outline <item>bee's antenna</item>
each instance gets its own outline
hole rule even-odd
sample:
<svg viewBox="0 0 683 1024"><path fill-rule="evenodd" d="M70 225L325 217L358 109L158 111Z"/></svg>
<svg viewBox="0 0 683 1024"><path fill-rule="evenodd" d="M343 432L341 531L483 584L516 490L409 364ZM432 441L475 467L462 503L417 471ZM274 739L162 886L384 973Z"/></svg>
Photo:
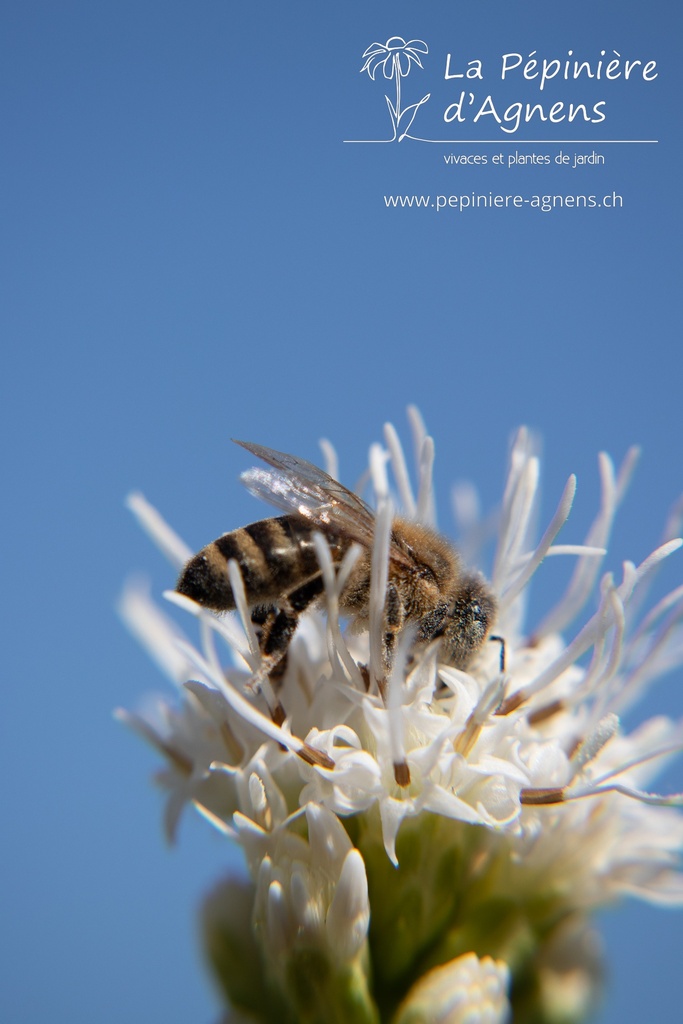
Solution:
<svg viewBox="0 0 683 1024"><path fill-rule="evenodd" d="M506 652L505 639L500 636L489 636L489 642L496 642L500 643L500 671L502 675L505 672L506 666Z"/></svg>

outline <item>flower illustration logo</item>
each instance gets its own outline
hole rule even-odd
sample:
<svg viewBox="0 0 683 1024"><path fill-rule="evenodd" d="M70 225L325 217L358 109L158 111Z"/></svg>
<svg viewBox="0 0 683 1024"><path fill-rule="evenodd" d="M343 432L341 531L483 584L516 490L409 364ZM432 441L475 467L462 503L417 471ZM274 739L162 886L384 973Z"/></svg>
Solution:
<svg viewBox="0 0 683 1024"><path fill-rule="evenodd" d="M416 38L407 42L401 37L394 36L388 39L384 44L373 42L363 53L364 63L360 73L367 71L373 82L380 67L386 80L395 80L396 95L395 103L385 94L394 132L391 141L403 141L408 135L418 109L430 98L429 92L418 102L401 109L401 79L407 77L413 63L423 68L420 56L428 54L428 45L423 41Z"/></svg>

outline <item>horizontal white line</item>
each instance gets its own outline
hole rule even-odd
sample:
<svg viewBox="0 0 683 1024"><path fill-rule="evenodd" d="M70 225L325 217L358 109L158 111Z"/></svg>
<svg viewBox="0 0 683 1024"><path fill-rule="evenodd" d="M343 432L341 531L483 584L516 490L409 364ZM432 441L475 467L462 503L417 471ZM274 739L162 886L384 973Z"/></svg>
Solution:
<svg viewBox="0 0 683 1024"><path fill-rule="evenodd" d="M544 140L515 140L511 139L479 140L454 139L436 140L417 139L411 138L410 141L424 142L445 145L480 144L513 144L518 145L533 144L537 145L578 144L604 145L611 144L656 144L660 141L655 139L599 140L578 140L574 139ZM389 141L393 142L396 140L343 140L344 143L353 144L382 144Z"/></svg>

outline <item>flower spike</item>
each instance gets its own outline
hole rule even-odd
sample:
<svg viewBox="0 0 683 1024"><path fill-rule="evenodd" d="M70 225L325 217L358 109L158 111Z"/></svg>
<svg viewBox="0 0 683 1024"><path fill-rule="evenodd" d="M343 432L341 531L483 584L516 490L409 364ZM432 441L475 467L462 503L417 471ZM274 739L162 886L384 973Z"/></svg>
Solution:
<svg viewBox="0 0 683 1024"><path fill-rule="evenodd" d="M583 1020L595 1005L601 981L591 914L621 896L636 896L656 905L683 907L683 794L653 792L654 774L683 750L683 725L659 716L628 732L618 717L664 672L683 666L683 586L646 607L649 587L660 565L683 544L673 537L681 512L670 518L663 542L648 558L604 571L610 532L637 458L633 448L618 471L605 453L599 457L602 503L582 544L555 542L575 498L576 478L570 477L549 524L535 541L541 466L534 438L522 428L513 441L501 510L480 520L475 489L460 487L457 507L476 545L498 528L491 587L455 552L458 586L471 589L468 630L480 629L470 657L450 657L442 636L463 622L456 592L438 590L439 564L401 555L387 467L408 526L434 537L433 443L417 410L410 410L416 480L413 484L398 431L387 424L381 445L372 445L367 476L374 490L374 517L358 496L332 481L331 507L339 494L364 522L346 546L302 489L300 516L311 524L306 535L309 603L285 586L280 602L293 613L297 595L303 607L276 673L262 638L271 608L258 606L249 574L262 551L254 541L249 559L227 558L223 585L234 597L234 612L213 612L188 596L170 591L167 613L140 583L126 587L120 609L125 623L176 687L176 698L116 716L152 745L166 764L157 779L166 794L165 829L172 839L185 808L192 808L244 852L249 878L219 885L204 907L205 948L236 1013L255 1023L390 1024ZM542 579L545 557L560 553L577 561L563 596L539 623L525 623L527 586ZM401 82L427 51L425 43L395 37L367 48L362 70L395 79L399 103ZM156 511L138 494L128 503L176 572L191 553ZM285 511L293 457L247 444L252 453L269 452L276 470L251 470L244 479L261 496L276 482ZM417 616L394 582L397 563L435 589L428 615ZM345 620L350 585L355 587L362 611ZM277 544L263 563L285 578ZM321 494L330 482L321 471L305 463ZM336 476L337 453L325 442L326 465ZM256 523L249 537L274 531Z"/></svg>

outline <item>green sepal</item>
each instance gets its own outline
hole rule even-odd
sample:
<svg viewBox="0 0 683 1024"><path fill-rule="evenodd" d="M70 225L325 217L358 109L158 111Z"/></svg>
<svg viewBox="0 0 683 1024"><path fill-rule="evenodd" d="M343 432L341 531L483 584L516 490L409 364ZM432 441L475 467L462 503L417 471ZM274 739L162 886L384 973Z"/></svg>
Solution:
<svg viewBox="0 0 683 1024"><path fill-rule="evenodd" d="M402 978L412 975L414 966L422 954L435 943L457 913L460 896L460 882L463 872L463 849L460 843L446 842L441 819L434 815L421 815L418 823L409 820L403 823L397 841L398 867L390 863L382 842L368 834L359 838L358 844L365 861L369 884L371 911L370 937L374 969L380 983L392 986Z"/></svg>
<svg viewBox="0 0 683 1024"><path fill-rule="evenodd" d="M226 1004L247 1012L266 1024L276 1021L286 1024L296 1024L296 1019L283 1004L283 996L269 978L263 956L254 936L251 921L255 888L251 883L230 879L215 886L204 901L201 918L205 954Z"/></svg>
<svg viewBox="0 0 683 1024"><path fill-rule="evenodd" d="M294 1011L297 1024L379 1024L380 1018L368 984L368 972L363 956L359 955L352 963L339 967L330 962L325 952L310 949L294 951L288 956L285 972L285 986L288 1000Z"/></svg>

